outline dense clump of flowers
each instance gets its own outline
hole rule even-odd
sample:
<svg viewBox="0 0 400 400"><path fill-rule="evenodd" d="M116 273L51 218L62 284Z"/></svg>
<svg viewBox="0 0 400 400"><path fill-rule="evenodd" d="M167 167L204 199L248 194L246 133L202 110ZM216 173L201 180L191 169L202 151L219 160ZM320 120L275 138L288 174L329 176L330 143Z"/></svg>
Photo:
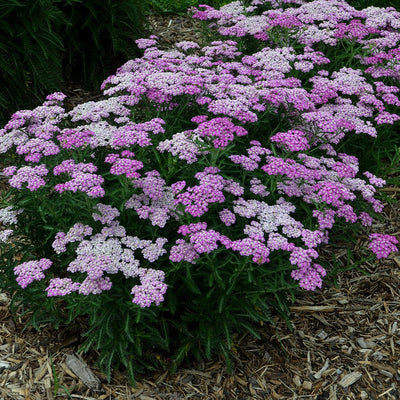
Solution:
<svg viewBox="0 0 400 400"><path fill-rule="evenodd" d="M375 254L378 259L385 258L389 256L393 252L397 251L397 247L398 241L394 236L386 234L374 233L369 235L371 240L368 246Z"/></svg>
<svg viewBox="0 0 400 400"><path fill-rule="evenodd" d="M43 259L25 262L21 264L14 268L14 272L17 277L16 280L21 287L25 288L34 281L38 281L44 279L45 277L44 271L50 268L52 264L52 260L41 258Z"/></svg>
<svg viewBox="0 0 400 400"><path fill-rule="evenodd" d="M9 181L10 186L14 187L18 189L22 189L23 184L26 183L26 187L31 191L35 191L41 187L46 185L46 182L43 176L46 176L49 172L44 163L39 166L25 166L18 169L14 166L8 167L3 169L3 175L12 177Z"/></svg>
<svg viewBox="0 0 400 400"><path fill-rule="evenodd" d="M112 289L114 276L121 275L129 282L133 302L141 307L162 304L167 290L168 265L200 264L206 260L218 263L220 254L253 263L261 270L266 265L286 263L291 272L285 279L294 279L305 291L320 288L327 270L315 261L319 258L318 248L329 241L330 232L340 223L371 226L373 212L380 212L383 207L376 194L386 182L368 171L360 171L358 157L338 150L356 135L376 138L381 125L393 124L400 118L397 113L399 88L376 79L384 78L399 79L399 53L394 42L399 39L400 14L391 9L369 9L358 11L342 0L286 1L288 7L282 8L273 0L255 0L247 7L237 0L216 10L208 5L193 9L193 17L209 22L222 37L205 46L189 41L178 42L170 51L159 50L156 36L136 41L144 56L127 62L103 82L104 99L87 102L67 111L62 107L63 93L50 94L42 106L17 112L0 132L0 152L18 157L16 163L2 170L12 187L29 196L25 189L63 207L42 219L67 220L69 225L54 232L50 242L55 258L62 257L66 270L58 277L44 274L53 262L48 258L22 263L14 268L19 285L25 288L34 281L48 279L47 296L99 294ZM341 44L352 43L362 46L363 51L351 65L334 68L324 50ZM368 246L380 259L397 249L397 238L374 233ZM23 206L7 206L0 209L0 222L18 227L16 212L24 215ZM83 211L75 214L63 202L73 200ZM12 229L0 231L0 241L5 242L14 234Z"/></svg>
<svg viewBox="0 0 400 400"><path fill-rule="evenodd" d="M89 325L82 351L95 347L101 351L99 362L108 372L116 359L131 373L150 367L167 366L163 356L169 353L174 367L192 352L198 358L208 358L217 351L228 361L235 332L254 332L260 322L271 322L271 310L289 318L289 303L299 289L314 291L322 287L325 275L336 274L323 249L339 235L353 241L368 230L369 240L365 247L365 259L384 258L398 250L398 237L373 231L375 217L384 210L379 191L387 182L380 176L382 154L394 164L398 156L386 143L394 144L400 117L400 50L400 13L391 8L368 7L360 12L342 0L254 0L250 2L234 1L217 10L205 4L192 9L193 16L210 26L204 38L213 37L211 43L201 44L185 40L164 51L155 35L136 41L144 55L126 63L102 83L103 98L65 109L65 95L59 92L49 95L41 107L16 112L0 131L1 174L8 179L10 188L0 195L0 248L7 261L1 268L0 287L32 306L33 325L44 315L64 324L84 315Z"/></svg>

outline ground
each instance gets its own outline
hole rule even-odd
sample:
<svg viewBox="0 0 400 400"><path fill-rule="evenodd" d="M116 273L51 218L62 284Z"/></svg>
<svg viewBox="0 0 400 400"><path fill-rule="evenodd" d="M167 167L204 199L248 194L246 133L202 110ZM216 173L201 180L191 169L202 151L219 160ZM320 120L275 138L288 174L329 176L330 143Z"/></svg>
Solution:
<svg viewBox="0 0 400 400"><path fill-rule="evenodd" d="M136 387L131 386L123 372L115 372L109 384L95 364L97 354L93 352L82 356L88 367L100 381L100 388L95 390L87 386L67 365L67 357L78 352L80 330L78 324L65 330L58 330L45 325L39 333L32 328L24 329L27 316L9 314L9 295L0 292L0 399L30 400L71 398L76 399L112 399L167 400L200 399L243 400L258 399L275 400L294 399L321 400L363 399L400 400L400 254L392 254L389 259L372 263L361 263L359 267L340 274L337 285L327 285L314 293L304 293L297 298L291 309L292 330L281 318L275 317L275 325L259 326L260 340L248 335L237 338L237 351L234 357L234 375L226 374L223 358L185 365L172 375L165 371L138 377ZM151 17L153 29L161 38L165 47L178 40L194 39L196 25L185 17ZM372 230L400 236L400 188L388 187L384 191L391 200L385 207L385 221L373 225ZM325 247L325 257L332 258L333 253L341 265L347 265L347 254L349 249L357 256L367 243L365 234L352 248L346 243ZM72 103L97 96L75 87L70 94Z"/></svg>

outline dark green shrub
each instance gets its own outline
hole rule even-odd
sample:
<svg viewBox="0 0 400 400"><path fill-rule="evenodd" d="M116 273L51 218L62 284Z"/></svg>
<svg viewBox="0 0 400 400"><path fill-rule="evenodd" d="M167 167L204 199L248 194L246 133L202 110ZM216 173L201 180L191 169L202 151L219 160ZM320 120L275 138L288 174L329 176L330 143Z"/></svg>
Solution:
<svg viewBox="0 0 400 400"><path fill-rule="evenodd" d="M66 53L65 68L66 77L83 82L88 86L97 88L107 75L111 73L124 62L139 55L134 40L145 35L145 29L146 21L145 14L147 3L139 0L126 1L122 0L73 0L61 1L57 0L58 6L62 12L66 22L61 33Z"/></svg>
<svg viewBox="0 0 400 400"><path fill-rule="evenodd" d="M4 120L18 108L28 108L40 102L46 93L59 89L62 83L62 60L63 44L60 36L57 32L61 27L64 19L61 12L52 0L10 0L0 5L0 120Z"/></svg>
<svg viewBox="0 0 400 400"><path fill-rule="evenodd" d="M397 0L387 0L383 2L382 0L349 0L348 3L349 4L358 9L363 9L371 6L380 7L398 7L399 4Z"/></svg>
<svg viewBox="0 0 400 400"><path fill-rule="evenodd" d="M148 0L147 1L149 5L155 12L170 13L182 14L186 14L189 8L193 6L197 6L200 4L207 4L213 7L218 8L222 6L231 2L230 0L207 0L205 1L197 0Z"/></svg>
<svg viewBox="0 0 400 400"><path fill-rule="evenodd" d="M55 0L11 0L0 5L0 122L5 123L10 114L19 109L31 108L40 104L48 93L62 89L66 78L77 81L88 87L98 87L105 77L115 70L119 65L128 59L139 55L133 40L144 35L146 2L134 0L128 2L121 0L69 0L65 1Z"/></svg>

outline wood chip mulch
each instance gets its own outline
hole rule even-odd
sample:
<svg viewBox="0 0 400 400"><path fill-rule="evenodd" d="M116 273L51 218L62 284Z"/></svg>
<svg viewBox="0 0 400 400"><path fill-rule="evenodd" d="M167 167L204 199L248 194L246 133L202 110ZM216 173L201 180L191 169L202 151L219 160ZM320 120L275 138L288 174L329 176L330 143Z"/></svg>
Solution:
<svg viewBox="0 0 400 400"><path fill-rule="evenodd" d="M228 375L222 359L185 365L173 375L163 372L137 377L136 388L131 386L123 372L115 371L109 384L95 364L97 354L93 352L78 357L79 326L72 326L65 330L57 330L45 325L39 333L31 328L24 329L25 317L11 315L9 309L10 297L0 292L0 400L82 399L117 400L131 399L146 400L181 400L185 399L236 400L293 400L297 399L316 400L347 400L351 399L400 400L400 254L392 254L389 259L358 265L363 271L353 269L339 275L337 287L328 285L312 294L304 293L299 296L291 308L292 331L282 319L276 318L274 326L266 325L259 327L260 340L249 336L238 337L234 362L234 375ZM385 222L376 223L373 230L396 235L400 240L400 192L398 188L384 188L386 193L394 201L385 207ZM152 22L160 36L168 38L170 26L178 26L186 38L177 40L175 31L174 41L189 40L191 21L186 18L181 21L168 16L162 16ZM332 248L327 246L325 257L336 257L337 262L347 265L348 248ZM355 255L366 246L366 235L352 250ZM90 373L92 381L87 380Z"/></svg>

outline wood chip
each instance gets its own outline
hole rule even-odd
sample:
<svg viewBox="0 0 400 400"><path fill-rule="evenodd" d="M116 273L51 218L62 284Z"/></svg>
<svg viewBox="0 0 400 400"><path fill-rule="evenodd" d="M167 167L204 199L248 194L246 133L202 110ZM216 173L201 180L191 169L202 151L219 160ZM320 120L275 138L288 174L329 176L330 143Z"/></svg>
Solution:
<svg viewBox="0 0 400 400"><path fill-rule="evenodd" d="M303 385L302 384L300 377L297 375L295 375L293 379L293 381L297 388L299 388Z"/></svg>
<svg viewBox="0 0 400 400"><path fill-rule="evenodd" d="M314 377L316 380L321 378L323 373L328 369L329 365L329 360L328 358L325 362L324 366L316 373L315 372Z"/></svg>
<svg viewBox="0 0 400 400"><path fill-rule="evenodd" d="M294 306L290 307L290 310L293 311L312 312L328 312L335 311L336 308L338 308L334 305L329 305L327 306Z"/></svg>
<svg viewBox="0 0 400 400"><path fill-rule="evenodd" d="M368 393L364 391L361 391L360 394L360 398L363 400L369 399L368 398Z"/></svg>
<svg viewBox="0 0 400 400"><path fill-rule="evenodd" d="M358 371L354 371L354 372L348 374L343 377L338 384L342 387L345 388L349 387L350 386L360 379L362 377L362 373Z"/></svg>
<svg viewBox="0 0 400 400"><path fill-rule="evenodd" d="M374 342L363 339L365 338L359 337L361 338L357 338L357 340L356 340L359 346L363 349L372 349L376 347L376 344Z"/></svg>
<svg viewBox="0 0 400 400"><path fill-rule="evenodd" d="M100 380L94 374L83 359L78 355L72 354L68 354L65 362L69 369L88 387L93 390L99 390L101 386Z"/></svg>

